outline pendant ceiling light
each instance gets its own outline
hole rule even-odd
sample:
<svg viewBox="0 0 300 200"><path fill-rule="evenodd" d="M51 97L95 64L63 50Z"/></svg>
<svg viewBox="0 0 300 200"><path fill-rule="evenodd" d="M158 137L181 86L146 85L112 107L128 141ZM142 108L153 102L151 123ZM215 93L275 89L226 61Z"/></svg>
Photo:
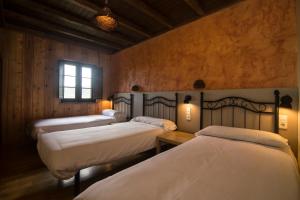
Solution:
<svg viewBox="0 0 300 200"><path fill-rule="evenodd" d="M105 5L101 11L100 11L96 17L96 19L98 26L102 29L106 31L111 31L115 30L118 24L116 17L113 15L111 10L108 6L108 0L105 0Z"/></svg>

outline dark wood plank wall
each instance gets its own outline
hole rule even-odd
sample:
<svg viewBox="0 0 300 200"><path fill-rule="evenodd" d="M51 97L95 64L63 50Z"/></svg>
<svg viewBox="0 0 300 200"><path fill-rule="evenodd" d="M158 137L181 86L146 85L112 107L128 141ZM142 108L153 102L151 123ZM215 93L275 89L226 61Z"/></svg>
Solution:
<svg viewBox="0 0 300 200"><path fill-rule="evenodd" d="M26 129L33 120L44 118L95 114L100 112L102 108L102 101L95 103L60 103L57 97L57 84L58 80L57 61L61 59L75 60L85 63L95 64L103 68L104 72L104 97L109 94L110 86L108 78L110 71L110 56L103 53L98 49L90 48L68 42L59 41L44 37L37 36L29 33L7 30L1 30L1 35L3 46L2 50L3 66L3 76L2 117L2 141L4 145L18 144L19 145L25 144L30 140L26 133Z"/></svg>
<svg viewBox="0 0 300 200"><path fill-rule="evenodd" d="M1 107L2 103L2 79L3 63L2 55L3 45L3 37L0 37L0 113L2 113L2 105ZM2 127L1 129L2 125L2 114L0 114L0 144L2 144ZM3 34L3 31L0 27L0 36L4 35Z"/></svg>

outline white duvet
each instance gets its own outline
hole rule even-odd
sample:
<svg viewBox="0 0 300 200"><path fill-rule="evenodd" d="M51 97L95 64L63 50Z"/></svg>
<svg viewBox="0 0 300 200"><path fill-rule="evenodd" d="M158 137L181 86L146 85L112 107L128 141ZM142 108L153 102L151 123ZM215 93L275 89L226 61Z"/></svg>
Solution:
<svg viewBox="0 0 300 200"><path fill-rule="evenodd" d="M72 177L78 170L95 165L109 162L128 156L137 154L155 147L156 136L165 132L163 128L148 124L139 122L126 122L111 125L81 129L55 132L40 135L37 144L39 155L50 171L59 179L66 179Z"/></svg>
<svg viewBox="0 0 300 200"><path fill-rule="evenodd" d="M184 144L165 152L105 179L94 184L74 199L79 200L299 200L299 176L296 161L289 148L281 149L248 142L232 140L202 135Z"/></svg>
<svg viewBox="0 0 300 200"><path fill-rule="evenodd" d="M32 129L31 134L34 139L37 139L38 135L40 134L58 131L77 129L91 127L106 125L111 124L109 123L117 122L115 118L110 116L100 115L88 115L86 116L65 117L61 118L44 119L34 122Z"/></svg>

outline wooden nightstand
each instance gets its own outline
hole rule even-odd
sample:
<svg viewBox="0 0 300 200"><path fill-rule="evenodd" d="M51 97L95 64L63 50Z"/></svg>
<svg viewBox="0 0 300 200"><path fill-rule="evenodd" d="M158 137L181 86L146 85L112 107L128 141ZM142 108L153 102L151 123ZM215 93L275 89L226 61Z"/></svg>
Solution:
<svg viewBox="0 0 300 200"><path fill-rule="evenodd" d="M184 132L180 131L171 131L173 132L168 132L157 136L156 141L156 152L157 154L161 152L161 143L165 143L175 145L179 145L192 139L195 137L194 134Z"/></svg>

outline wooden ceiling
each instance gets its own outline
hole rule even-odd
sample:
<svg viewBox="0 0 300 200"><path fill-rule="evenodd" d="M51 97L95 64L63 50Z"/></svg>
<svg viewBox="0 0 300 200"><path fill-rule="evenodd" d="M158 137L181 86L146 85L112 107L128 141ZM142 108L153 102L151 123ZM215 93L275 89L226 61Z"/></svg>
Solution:
<svg viewBox="0 0 300 200"><path fill-rule="evenodd" d="M5 26L19 28L46 34L61 38L65 38L92 45L96 45L109 52L113 53L131 46L145 40L212 13L241 0L109 0L108 4L112 11L117 17L119 25L115 31L111 32L107 32L100 29L96 24L94 20L95 16L104 5L104 0L0 0L2 13L2 22Z"/></svg>

